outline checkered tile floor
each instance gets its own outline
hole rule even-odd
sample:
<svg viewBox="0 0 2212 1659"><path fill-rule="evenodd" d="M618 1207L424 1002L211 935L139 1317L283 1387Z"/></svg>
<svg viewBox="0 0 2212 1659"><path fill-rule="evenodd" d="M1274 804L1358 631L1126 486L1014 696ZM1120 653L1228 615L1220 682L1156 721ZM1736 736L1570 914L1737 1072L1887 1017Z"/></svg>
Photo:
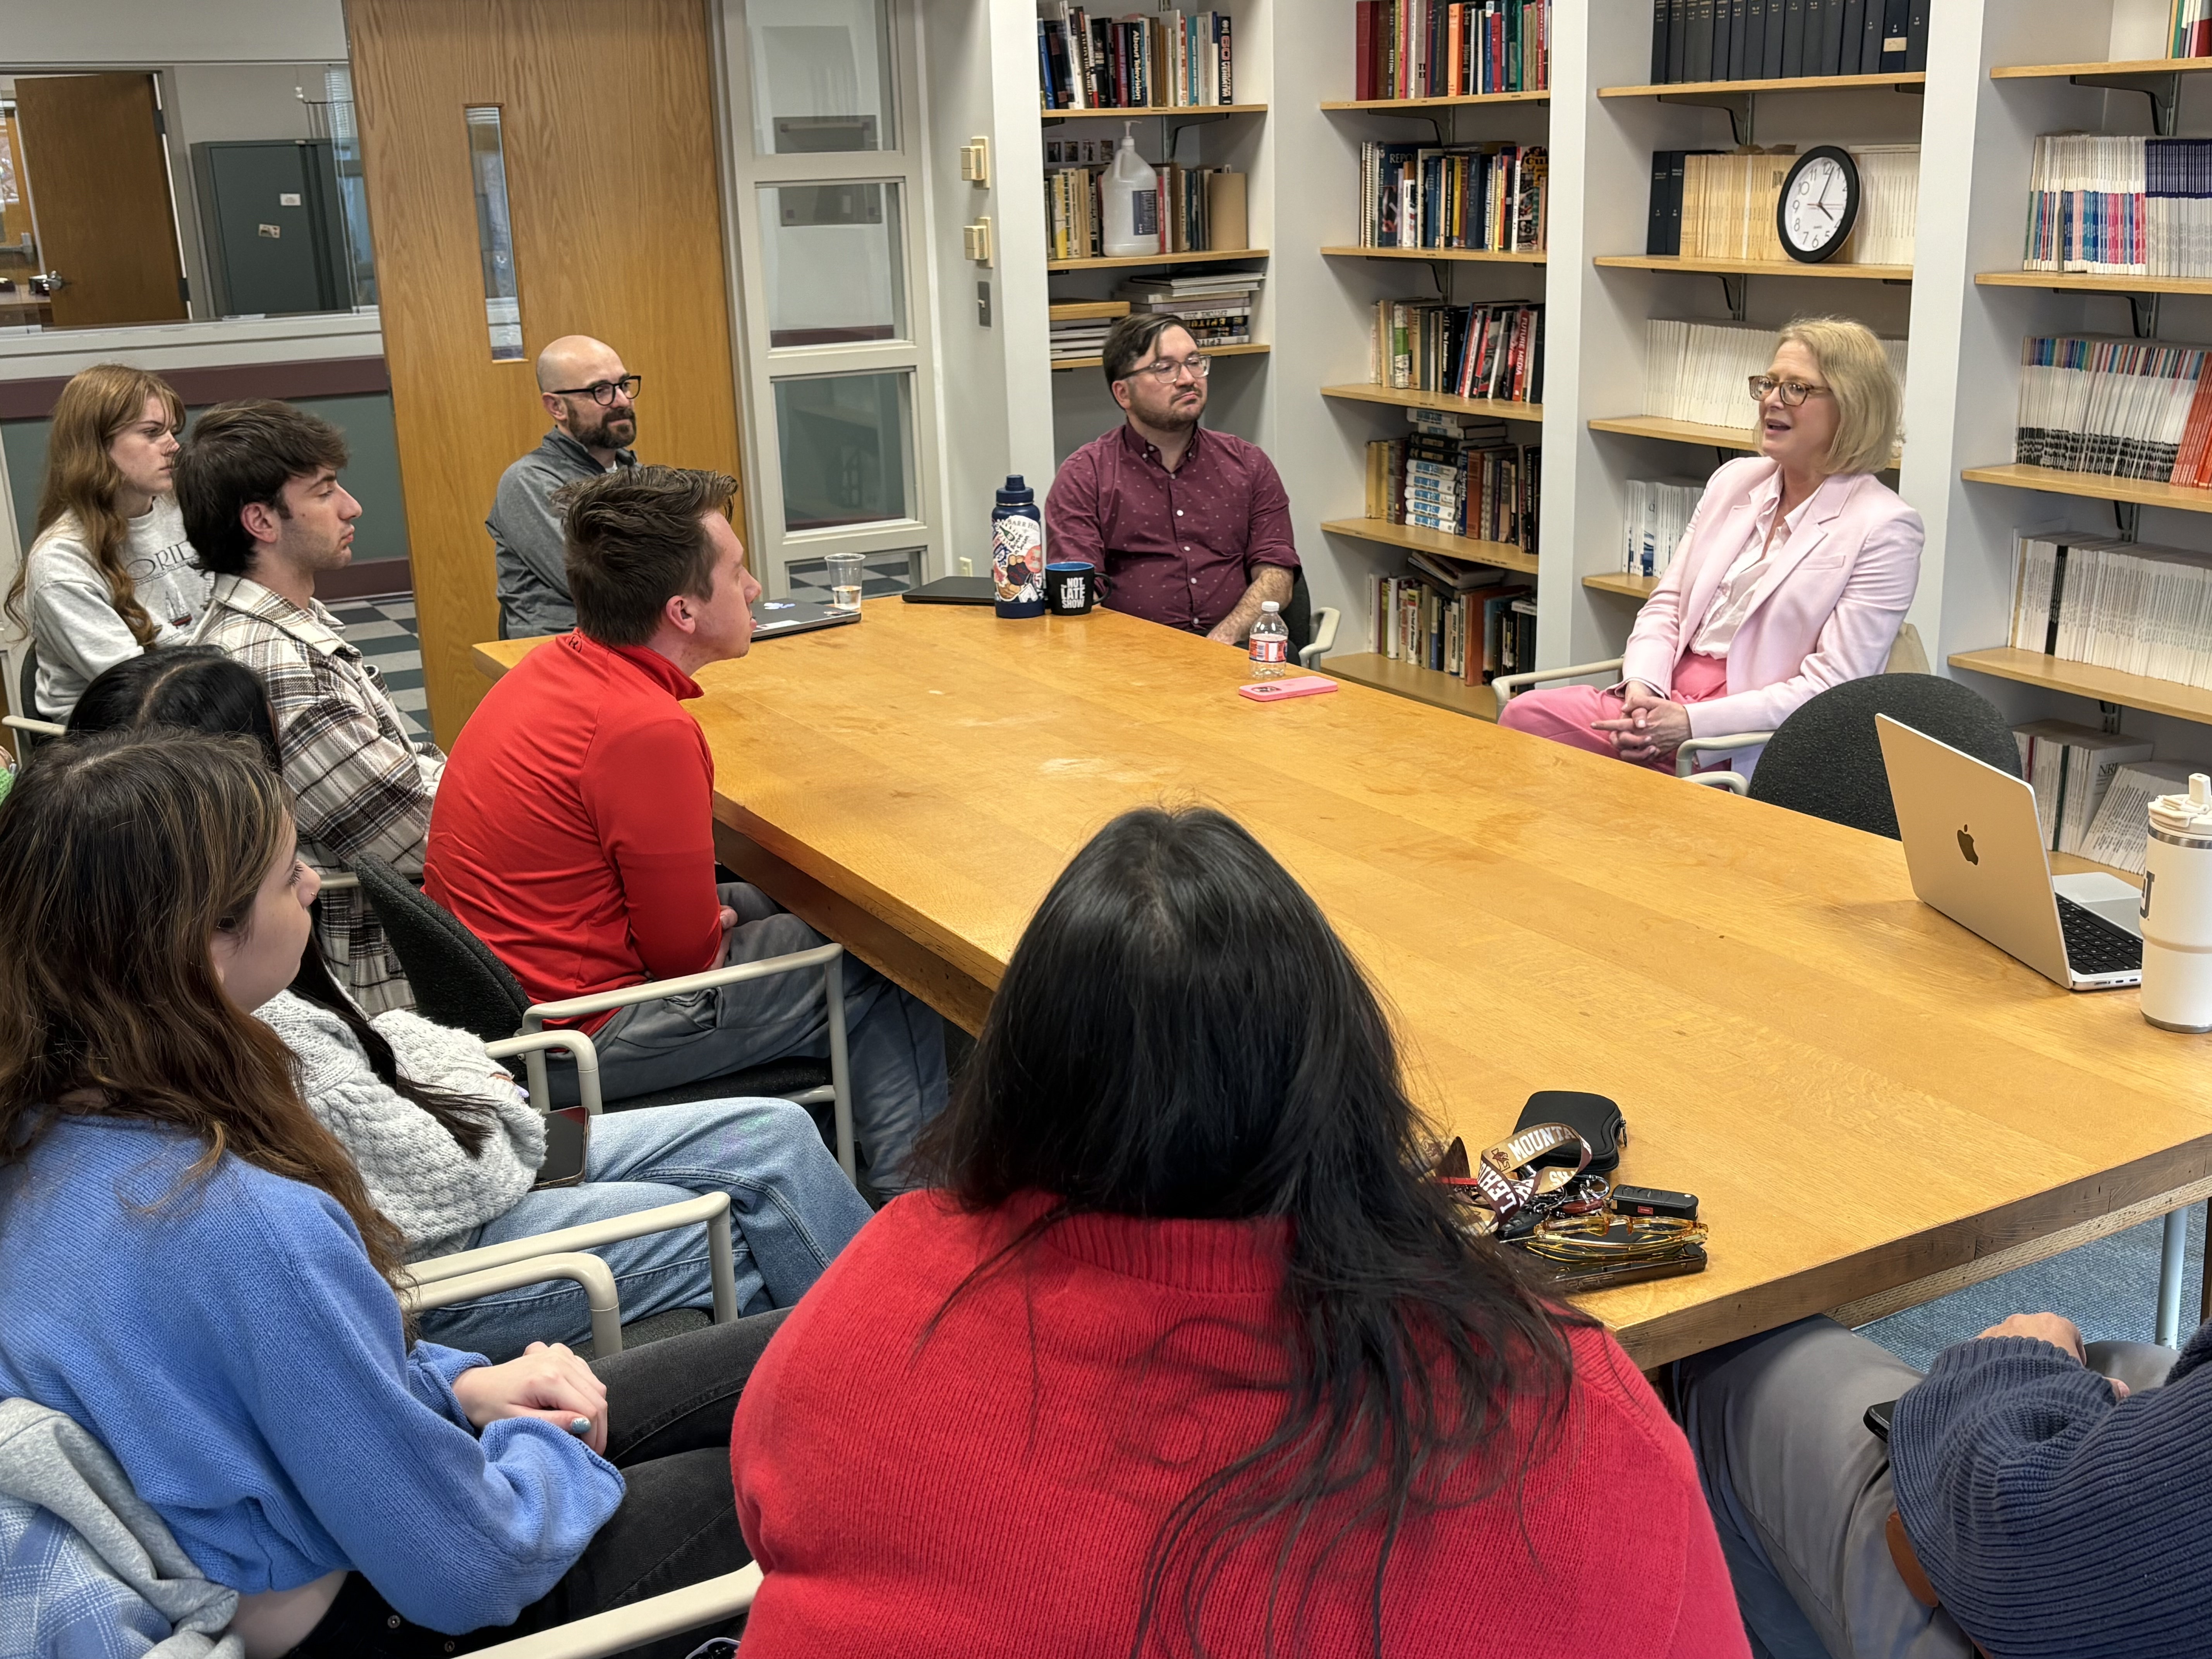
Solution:
<svg viewBox="0 0 2212 1659"><path fill-rule="evenodd" d="M872 599L898 592L915 585L921 554L918 549L868 555L864 561L863 598ZM830 599L825 562L818 559L787 563L786 568L790 585L789 598L827 604Z"/></svg>
<svg viewBox="0 0 2212 1659"><path fill-rule="evenodd" d="M344 626L344 635L376 669L402 718L412 728L410 735L426 741L430 736L414 598L410 594L342 600L327 606Z"/></svg>

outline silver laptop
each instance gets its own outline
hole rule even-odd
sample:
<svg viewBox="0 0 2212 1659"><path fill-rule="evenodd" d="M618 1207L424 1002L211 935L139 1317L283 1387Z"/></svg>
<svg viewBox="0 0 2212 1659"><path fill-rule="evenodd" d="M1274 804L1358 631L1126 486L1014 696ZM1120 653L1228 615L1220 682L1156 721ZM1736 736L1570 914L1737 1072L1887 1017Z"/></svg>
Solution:
<svg viewBox="0 0 2212 1659"><path fill-rule="evenodd" d="M755 603L753 639L757 641L859 622L859 611L839 611L824 603L801 599L770 599L763 598Z"/></svg>
<svg viewBox="0 0 2212 1659"><path fill-rule="evenodd" d="M2129 902L2080 902L2060 890L2082 878L2051 876L2031 785L1879 714L1875 722L1913 887L1920 899L2060 985L2078 992L2127 987L2141 982L2142 941ZM2103 877L2113 890L2126 885Z"/></svg>

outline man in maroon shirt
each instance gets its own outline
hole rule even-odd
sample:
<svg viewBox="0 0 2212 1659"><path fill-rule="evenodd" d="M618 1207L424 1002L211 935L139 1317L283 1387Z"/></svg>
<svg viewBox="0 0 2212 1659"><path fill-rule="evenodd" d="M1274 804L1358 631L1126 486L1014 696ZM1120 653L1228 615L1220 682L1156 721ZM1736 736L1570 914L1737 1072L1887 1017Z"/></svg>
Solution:
<svg viewBox="0 0 2212 1659"><path fill-rule="evenodd" d="M1285 488L1273 465L1256 445L1198 425L1206 404L1209 362L1176 317L1152 313L1123 318L1103 345L1104 373L1127 422L1068 457L1053 482L1045 509L1047 556L1052 561L1087 560L1103 573L1105 606L1241 646L1269 599L1288 609L1297 566Z"/></svg>
<svg viewBox="0 0 2212 1659"><path fill-rule="evenodd" d="M429 827L424 888L500 956L534 1001L558 1000L809 950L823 938L748 884L717 884L712 835L713 757L684 701L702 696L695 672L749 652L757 585L726 515L736 481L720 474L648 465L604 474L559 491L577 630L544 642L495 684L455 742ZM605 1091L611 1098L659 1091L789 1056L827 1057L828 1017L819 975L797 972L645 1001L580 1022L595 1041ZM913 1139L946 1098L944 1033L939 1017L848 954L842 968L855 1133L878 1192L897 1192Z"/></svg>

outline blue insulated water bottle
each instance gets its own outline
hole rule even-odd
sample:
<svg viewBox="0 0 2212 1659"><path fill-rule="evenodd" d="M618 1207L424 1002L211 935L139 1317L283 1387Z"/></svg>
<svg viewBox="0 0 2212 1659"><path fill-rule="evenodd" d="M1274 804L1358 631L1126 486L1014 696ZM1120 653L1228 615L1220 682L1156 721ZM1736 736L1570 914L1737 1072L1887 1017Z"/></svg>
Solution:
<svg viewBox="0 0 2212 1659"><path fill-rule="evenodd" d="M1009 475L1005 486L997 491L992 522L994 609L1000 618L1041 617L1046 611L1045 565L1042 519L1032 491L1019 475Z"/></svg>

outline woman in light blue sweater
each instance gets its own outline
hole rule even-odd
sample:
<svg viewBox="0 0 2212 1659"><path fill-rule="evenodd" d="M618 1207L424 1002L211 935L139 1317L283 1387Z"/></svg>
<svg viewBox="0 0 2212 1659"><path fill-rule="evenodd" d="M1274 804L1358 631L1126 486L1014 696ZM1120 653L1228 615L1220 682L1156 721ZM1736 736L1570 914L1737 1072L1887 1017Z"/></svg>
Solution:
<svg viewBox="0 0 2212 1659"><path fill-rule="evenodd" d="M735 1395L778 1315L702 1330L588 1366L562 1346L538 1344L507 1365L410 1338L392 1285L404 1274L402 1237L374 1207L351 1158L301 1101L287 1050L252 1014L290 978L309 928L295 832L280 783L246 741L168 732L149 740L121 734L52 746L0 805L0 1391L68 1414L106 1445L204 1574L243 1596L234 1626L248 1659L462 1651L461 1632L536 1630L733 1569L746 1559L733 1512L726 1448ZM646 1650L680 1656L696 1632Z"/></svg>

